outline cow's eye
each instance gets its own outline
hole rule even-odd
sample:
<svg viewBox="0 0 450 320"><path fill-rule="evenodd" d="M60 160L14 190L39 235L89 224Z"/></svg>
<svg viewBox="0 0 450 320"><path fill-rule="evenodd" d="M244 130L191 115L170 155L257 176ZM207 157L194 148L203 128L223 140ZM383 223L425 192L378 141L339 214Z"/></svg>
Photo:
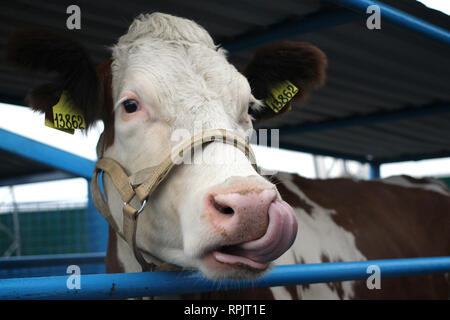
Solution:
<svg viewBox="0 0 450 320"><path fill-rule="evenodd" d="M124 110L125 108L126 113L133 113L137 111L140 107L139 102L133 99L128 99L123 102Z"/></svg>

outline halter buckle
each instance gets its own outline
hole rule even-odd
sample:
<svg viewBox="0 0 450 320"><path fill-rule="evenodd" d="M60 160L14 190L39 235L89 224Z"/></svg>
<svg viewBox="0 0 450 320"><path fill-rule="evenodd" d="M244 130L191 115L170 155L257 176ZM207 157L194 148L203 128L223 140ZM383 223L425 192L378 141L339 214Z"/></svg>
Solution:
<svg viewBox="0 0 450 320"><path fill-rule="evenodd" d="M147 199L144 199L140 208L136 213L135 216L136 217L141 213L142 213L145 208L147 203Z"/></svg>
<svg viewBox="0 0 450 320"><path fill-rule="evenodd" d="M136 212L134 215L134 218L136 218L143 212L145 208L147 203L147 199L143 199L145 200L143 201L141 206ZM124 202L123 201L123 206L125 206L129 204L130 203Z"/></svg>

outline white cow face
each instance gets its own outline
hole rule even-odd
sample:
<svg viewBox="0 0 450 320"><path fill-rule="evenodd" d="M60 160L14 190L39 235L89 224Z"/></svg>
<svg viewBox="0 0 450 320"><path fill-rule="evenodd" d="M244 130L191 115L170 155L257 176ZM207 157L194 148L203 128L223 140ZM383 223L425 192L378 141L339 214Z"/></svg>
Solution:
<svg viewBox="0 0 450 320"><path fill-rule="evenodd" d="M251 132L252 124L248 112L249 106L259 103L252 95L248 81L226 59L225 52L216 48L206 31L191 21L160 14L139 17L130 28L129 33L122 37L114 49L113 76L114 118L115 142L105 151L105 156L116 159L131 173L160 163L175 145L187 139L196 131L210 129L225 129L247 138ZM215 278L226 276L246 276L260 273L266 270L273 254L266 258L238 255L231 252L240 245L263 237L267 232L269 224L269 208L278 209L277 203L281 201L274 185L259 175L244 154L235 147L219 143L211 143L185 163L175 168L150 199L151 210L145 210L140 219L137 236L138 246L165 261L187 267L199 268L208 276ZM295 237L294 218L289 209L283 210L290 237ZM120 199L113 205L118 222L121 216ZM109 199L118 198L108 181L106 187ZM274 245L277 251L286 250L288 245Z"/></svg>
<svg viewBox="0 0 450 320"><path fill-rule="evenodd" d="M76 42L51 32L27 31L14 36L8 45L7 56L14 64L56 71L60 76L55 82L37 87L30 92L29 99L31 107L46 114L52 122L52 105L64 89L84 114L88 126L98 120L105 122L105 145L104 156L115 159L131 174L139 170L156 165L170 154L171 148L202 130L213 129L225 129L245 138L251 133L252 120L248 113L249 106L261 107L256 115L267 118L275 113L261 104L270 87L284 80L289 80L301 89L300 99L307 96L308 90L322 83L326 61L322 51L308 44L293 42L282 42L260 49L244 71L245 77L227 62L225 51L216 47L208 33L194 22L164 14L140 15L114 47L112 61L95 68L85 50ZM243 152L232 146L216 142L209 144L200 152L196 152L191 162L177 165L152 195L146 210L140 215L136 237L139 250L150 260L149 252L161 260L187 268L199 269L210 278L236 277L254 277L266 271L271 263L291 246L297 231L297 222L292 208L282 200L275 186L257 173ZM104 175L104 187L111 211L118 225L122 225L122 202L108 175ZM127 272L140 270L130 248L119 239L119 257ZM131 204L140 207L135 198Z"/></svg>

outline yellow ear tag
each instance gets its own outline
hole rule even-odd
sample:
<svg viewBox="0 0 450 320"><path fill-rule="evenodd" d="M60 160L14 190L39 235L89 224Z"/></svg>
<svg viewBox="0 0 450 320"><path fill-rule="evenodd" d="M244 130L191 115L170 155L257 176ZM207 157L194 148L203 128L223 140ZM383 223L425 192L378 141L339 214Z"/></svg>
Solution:
<svg viewBox="0 0 450 320"><path fill-rule="evenodd" d="M265 101L268 106L276 113L277 113L281 110L287 105L290 111L292 109L290 102L299 91L297 87L289 81L287 80L282 82L275 85L269 90L270 94Z"/></svg>
<svg viewBox="0 0 450 320"><path fill-rule="evenodd" d="M85 120L83 114L75 107L73 103L70 99L66 92L63 92L57 104L53 108L53 124L55 128L60 129L72 130L77 129L85 129Z"/></svg>

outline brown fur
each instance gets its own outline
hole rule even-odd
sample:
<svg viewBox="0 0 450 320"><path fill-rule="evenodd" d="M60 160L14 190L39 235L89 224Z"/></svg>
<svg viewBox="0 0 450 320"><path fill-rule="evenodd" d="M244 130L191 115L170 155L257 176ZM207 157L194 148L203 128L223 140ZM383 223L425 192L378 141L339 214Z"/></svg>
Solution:
<svg viewBox="0 0 450 320"><path fill-rule="evenodd" d="M51 109L55 102L55 97L59 98L63 90L67 92L74 104L83 112L87 127L99 119L98 112L98 104L99 82L95 68L88 53L82 45L70 38L65 34L46 29L29 29L16 32L9 40L6 49L6 62L21 68L33 71L40 70L55 74L54 80L50 83L39 86L30 91L27 99L33 109L42 112L51 113Z"/></svg>
<svg viewBox="0 0 450 320"><path fill-rule="evenodd" d="M263 47L257 50L254 56L244 69L243 73L247 78L250 84L254 96L258 99L264 99L268 97L270 88L274 85L285 80L289 80L301 90L295 97L293 101L301 102L305 100L311 90L320 86L324 83L327 60L325 54L318 48L308 43L303 42L281 41ZM277 115L269 107L265 107L261 111L257 112L253 111L252 116L257 119L269 118ZM278 114L285 112L288 108L283 108Z"/></svg>
<svg viewBox="0 0 450 320"><path fill-rule="evenodd" d="M40 85L30 90L26 98L26 102L32 109L46 114L47 119L53 122L53 115L52 108L58 101L63 91L67 92L77 108L83 113L86 121L87 128L98 120L103 120L105 128L104 146L108 148L114 141L114 121L111 82L112 78L111 71L111 59L95 68L88 53L83 46L64 34L45 29L34 29L32 30L24 30L17 32L9 39L6 51L6 60L11 64L21 68L33 71L42 70L52 73L56 73L56 77L52 82Z"/></svg>
<svg viewBox="0 0 450 320"><path fill-rule="evenodd" d="M101 65L97 66L97 70L98 76L101 82L99 97L100 96L99 102L101 109L101 118L104 124L104 147L105 149L112 145L114 141L114 116L113 109L112 86L112 75L111 68L112 58Z"/></svg>
<svg viewBox="0 0 450 320"><path fill-rule="evenodd" d="M106 267L106 272L109 273L124 273L125 271L123 266L118 257L118 252L117 235L111 226L109 226L109 234L107 248L105 261Z"/></svg>

